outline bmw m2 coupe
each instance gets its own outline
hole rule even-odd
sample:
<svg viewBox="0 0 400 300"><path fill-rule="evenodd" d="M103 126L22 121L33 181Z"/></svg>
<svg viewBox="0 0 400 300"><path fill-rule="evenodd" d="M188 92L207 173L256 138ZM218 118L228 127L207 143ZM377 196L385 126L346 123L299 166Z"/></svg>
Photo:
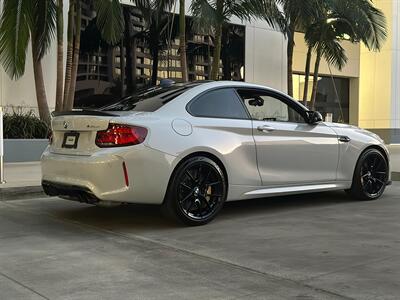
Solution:
<svg viewBox="0 0 400 300"><path fill-rule="evenodd" d="M140 203L161 205L168 214L189 225L200 225L211 221L221 209L225 201L239 200L263 197L334 190L345 190L356 199L373 200L380 197L390 182L388 152L382 140L375 134L353 126L323 122L320 113L311 111L281 92L262 86L240 82L205 82L184 84L164 84L123 99L116 103L94 111L80 110L55 114L52 121L52 135L50 144L42 156L42 184L45 192L49 195L93 204Z"/></svg>

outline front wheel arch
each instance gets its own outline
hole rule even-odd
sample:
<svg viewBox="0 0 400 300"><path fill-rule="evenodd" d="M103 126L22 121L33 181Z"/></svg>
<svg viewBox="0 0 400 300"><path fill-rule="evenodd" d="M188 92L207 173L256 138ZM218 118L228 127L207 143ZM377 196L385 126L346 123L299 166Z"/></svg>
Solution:
<svg viewBox="0 0 400 300"><path fill-rule="evenodd" d="M387 173L386 180L388 180L390 176L390 172L389 159L387 154L385 150L381 147L377 145L372 145L367 147L360 153L360 154L355 165L352 178L352 184L350 188L346 190L345 191L352 196L361 200L374 200L380 197L383 193L379 196L374 198L370 198L362 196L358 190L359 190L359 185L357 182L357 176L359 176L358 171L359 165L364 156L367 152L375 150L377 152L381 155L385 161L387 168ZM384 192L384 187L383 190Z"/></svg>
<svg viewBox="0 0 400 300"><path fill-rule="evenodd" d="M367 147L366 147L360 154L357 159L356 163L354 167L353 173L353 177L351 178L354 178L354 176L356 169L358 163L361 158L365 152L366 152L371 149L374 149L380 152L384 157L389 168L389 158L386 152L381 146L377 145L371 145Z"/></svg>

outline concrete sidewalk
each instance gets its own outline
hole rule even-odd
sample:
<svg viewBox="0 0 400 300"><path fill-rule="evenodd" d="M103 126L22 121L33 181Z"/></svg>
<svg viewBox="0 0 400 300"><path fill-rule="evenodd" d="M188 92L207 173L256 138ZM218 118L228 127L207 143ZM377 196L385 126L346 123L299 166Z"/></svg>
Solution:
<svg viewBox="0 0 400 300"><path fill-rule="evenodd" d="M21 199L29 197L44 196L41 186L41 173L40 162L27 162L25 163L6 163L4 169L5 183L0 185L0 201L6 199L8 200L13 199Z"/></svg>
<svg viewBox="0 0 400 300"><path fill-rule="evenodd" d="M25 163L6 163L4 170L6 183L1 186L1 188L12 188L30 186L36 186L40 185L41 181L41 173L40 162L27 162Z"/></svg>

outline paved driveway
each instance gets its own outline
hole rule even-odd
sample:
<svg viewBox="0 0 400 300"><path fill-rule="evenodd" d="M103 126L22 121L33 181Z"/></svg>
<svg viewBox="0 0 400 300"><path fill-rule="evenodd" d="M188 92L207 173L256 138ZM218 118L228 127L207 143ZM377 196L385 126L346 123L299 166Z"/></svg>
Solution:
<svg viewBox="0 0 400 300"><path fill-rule="evenodd" d="M400 299L400 183L389 188L384 198L374 202L354 202L341 192L267 199L227 204L218 219L207 226L192 228L178 226L161 218L155 207L129 206L113 209L103 209L53 198L0 202L0 299L246 299Z"/></svg>

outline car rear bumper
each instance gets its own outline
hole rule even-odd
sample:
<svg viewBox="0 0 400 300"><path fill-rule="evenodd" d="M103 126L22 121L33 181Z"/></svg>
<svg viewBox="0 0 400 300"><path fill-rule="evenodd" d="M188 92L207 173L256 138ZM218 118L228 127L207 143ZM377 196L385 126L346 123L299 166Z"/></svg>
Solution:
<svg viewBox="0 0 400 300"><path fill-rule="evenodd" d="M91 192L89 188L79 186L75 186L67 184L62 184L49 181L43 180L42 185L44 192L49 196L58 196L62 198L91 204L95 204L101 201Z"/></svg>
<svg viewBox="0 0 400 300"><path fill-rule="evenodd" d="M44 190L48 195L68 198L85 202L94 203L100 200L107 201L155 204L162 204L175 161L175 157L147 147L143 145L138 145L130 147L115 149L104 149L90 156L65 155L52 153L47 149L42 156L42 183ZM126 167L126 179L123 163Z"/></svg>

